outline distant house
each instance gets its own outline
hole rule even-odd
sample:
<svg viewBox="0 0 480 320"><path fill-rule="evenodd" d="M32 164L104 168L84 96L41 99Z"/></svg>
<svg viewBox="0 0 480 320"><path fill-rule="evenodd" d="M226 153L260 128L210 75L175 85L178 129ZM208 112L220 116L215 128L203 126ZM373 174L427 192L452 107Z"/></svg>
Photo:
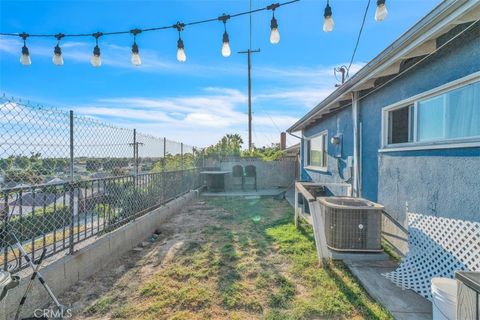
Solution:
<svg viewBox="0 0 480 320"><path fill-rule="evenodd" d="M285 155L289 157L297 157L300 153L300 143L296 144L295 144L289 147L284 150Z"/></svg>
<svg viewBox="0 0 480 320"><path fill-rule="evenodd" d="M384 221L384 237L401 251L407 252L406 211L410 212L480 221L480 21L480 1L444 1L297 122L287 130L291 133L301 132L301 179L305 181L343 183L351 184L353 194L381 203L392 218ZM331 187L330 192L335 195L345 194L348 189Z"/></svg>

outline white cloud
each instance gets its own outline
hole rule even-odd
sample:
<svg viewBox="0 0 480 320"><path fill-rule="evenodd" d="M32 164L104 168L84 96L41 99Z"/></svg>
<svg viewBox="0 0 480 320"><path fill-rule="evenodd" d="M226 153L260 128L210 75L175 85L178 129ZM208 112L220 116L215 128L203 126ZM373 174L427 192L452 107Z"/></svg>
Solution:
<svg viewBox="0 0 480 320"><path fill-rule="evenodd" d="M237 132L246 138L247 134L247 117L246 112L247 94L237 89L211 86L198 93L180 96L145 97L141 96L105 96L90 103L73 109L77 112L119 125L137 129L158 136L165 136L192 144L203 146L216 142L225 133ZM306 112L316 105L333 91L338 80L333 76L333 66L318 66L309 67L299 66L255 66L253 76L261 80L262 86L253 90L254 112L253 122L257 145L267 144L278 141L279 131L287 128ZM172 73L187 73L191 76L218 76L224 73L233 76L244 76L245 70L244 66L233 66L223 70L214 65L197 65L189 64L189 68L183 68L175 61L166 59L154 51L141 50L143 65L136 69L145 72ZM129 61L130 47L101 42L103 65L118 68L135 68ZM61 44L66 63L70 61L88 63L93 43L66 41ZM17 56L22 45L19 39L0 38L0 53ZM29 45L32 56L51 57L54 44L50 47L33 43ZM364 64L353 64L350 72L352 76Z"/></svg>
<svg viewBox="0 0 480 320"><path fill-rule="evenodd" d="M98 106L91 105L74 108L77 112L105 120L121 126L135 127L140 131L159 136L164 136L185 142L194 145L205 146L216 142L222 136L227 133L239 133L247 139L247 115L243 112L247 102L246 95L235 89L227 88L209 87L199 94L185 97L147 98L143 97L113 98L98 99ZM273 112L270 115L258 108L258 112L254 115L253 124L258 136L257 145L263 145L278 141L279 130L283 130L295 122L297 118L290 115Z"/></svg>

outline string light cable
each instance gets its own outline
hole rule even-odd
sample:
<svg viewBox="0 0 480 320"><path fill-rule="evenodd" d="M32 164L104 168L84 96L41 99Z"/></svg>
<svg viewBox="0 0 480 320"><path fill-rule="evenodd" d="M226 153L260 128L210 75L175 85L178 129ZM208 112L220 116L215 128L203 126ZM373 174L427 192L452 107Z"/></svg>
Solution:
<svg viewBox="0 0 480 320"><path fill-rule="evenodd" d="M406 68L394 76L377 87L373 88L372 90L368 92L364 95L358 98L358 102L362 100L389 84L420 64L433 55L445 47L453 41L469 30L473 27L480 22L480 19L477 19L465 28L460 31L447 41L430 53L426 55L419 60L415 63ZM352 106L352 102L350 102L342 107L342 109L348 107Z"/></svg>
<svg viewBox="0 0 480 320"><path fill-rule="evenodd" d="M368 0L367 5L365 9L361 25L359 32L357 36L356 42L350 61L348 66L346 70L346 76L348 79L349 75L349 72L354 60L359 44L364 27L366 19L367 14L370 6L371 0ZM383 0L383 4L384 3L386 2ZM377 1L380 2L381 2L381 0Z"/></svg>
<svg viewBox="0 0 480 320"><path fill-rule="evenodd" d="M242 16L269 10L273 10L277 8L295 3L302 0L291 0L284 2L280 3L276 3L268 6L237 13L229 15L230 18L234 18ZM22 35L27 35L27 37L39 37L48 38L54 37L56 38L58 34L36 34L16 33L12 33L0 32L0 36L22 37ZM172 25L156 27L140 29L135 29L141 32L147 32L165 30L174 28L177 29L177 24ZM212 18L184 23L184 27L189 26L208 23L220 20L217 16L216 18ZM77 34L63 34L63 38L78 37L90 37L95 35L91 33L79 33ZM106 36L127 34L131 33L131 30L126 30L124 31L102 32L102 36Z"/></svg>
<svg viewBox="0 0 480 320"><path fill-rule="evenodd" d="M251 20L252 14L264 11L272 11L272 18L270 24L270 40L271 44L278 44L280 40L280 35L278 27L278 22L274 11L281 7L301 1L302 0L291 0L280 3L273 3L265 7L261 7L256 9L252 9L250 4L250 10L229 15L225 14L219 17L183 23L178 22L174 25L170 25L148 28L119 31L87 33L29 34L25 32L19 33L12 33L0 32L0 36L20 37L23 41L20 60L21 64L27 66L31 64L30 52L26 44L26 40L31 37L54 38L58 41L54 49L54 54L52 60L55 65L60 66L64 64L60 42L63 38L86 37L94 37L96 42L90 62L93 67L100 67L102 63L101 61L100 48L98 43L100 37L109 36L131 34L133 35L133 43L132 48L131 63L136 66L142 65L138 45L136 41L138 35L145 32L149 32L172 29L177 29L179 36L177 43L177 60L180 62L186 62L185 46L181 35L185 27L214 22L219 21L223 22L224 28L221 53L225 58L231 55L230 45L230 40L226 25L227 20L245 15L249 15ZM329 0L327 0L324 12L324 23L323 28L325 32L332 32L334 24L332 17L332 11ZM375 21L382 21L387 16L386 0L377 0L377 9L375 15ZM356 53L368 10L371 0L368 0L367 6L350 64L347 70L347 75Z"/></svg>

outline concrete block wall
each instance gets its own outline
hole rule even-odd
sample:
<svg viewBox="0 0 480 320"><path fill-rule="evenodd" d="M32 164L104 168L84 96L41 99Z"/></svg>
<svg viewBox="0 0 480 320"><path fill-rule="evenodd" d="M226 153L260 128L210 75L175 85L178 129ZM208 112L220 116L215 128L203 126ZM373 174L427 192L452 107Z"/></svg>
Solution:
<svg viewBox="0 0 480 320"><path fill-rule="evenodd" d="M175 199L166 204L107 234L101 236L92 243L78 250L72 255L67 255L43 267L40 272L49 286L57 297L81 280L84 280L104 268L143 241L150 237L157 228L185 205L198 195L198 191L191 191L185 195ZM20 273L21 279L19 286L9 291L7 296L0 304L0 320L6 320L13 319L20 300L26 289L31 274L30 270L25 270ZM34 310L51 302L50 298L37 279L20 316L25 317L32 316Z"/></svg>
<svg viewBox="0 0 480 320"><path fill-rule="evenodd" d="M267 161L257 158L237 158L225 159L218 163L222 171L223 170L232 172L234 166L239 165L243 166L244 170L247 165L253 165L256 167L257 179L257 189L265 189L281 187L286 188L293 184L295 180L295 170L296 158L293 157L289 158L282 158L278 160L271 161ZM232 175L230 174L225 176L225 188L227 192L233 190L232 185Z"/></svg>

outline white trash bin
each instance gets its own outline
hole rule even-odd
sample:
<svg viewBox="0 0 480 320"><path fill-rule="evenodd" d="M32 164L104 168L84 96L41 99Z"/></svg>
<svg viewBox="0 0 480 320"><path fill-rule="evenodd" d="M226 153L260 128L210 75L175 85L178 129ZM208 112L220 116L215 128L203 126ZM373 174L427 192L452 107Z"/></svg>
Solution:
<svg viewBox="0 0 480 320"><path fill-rule="evenodd" d="M433 320L456 320L457 293L457 282L453 279L436 277L431 279L432 306Z"/></svg>

